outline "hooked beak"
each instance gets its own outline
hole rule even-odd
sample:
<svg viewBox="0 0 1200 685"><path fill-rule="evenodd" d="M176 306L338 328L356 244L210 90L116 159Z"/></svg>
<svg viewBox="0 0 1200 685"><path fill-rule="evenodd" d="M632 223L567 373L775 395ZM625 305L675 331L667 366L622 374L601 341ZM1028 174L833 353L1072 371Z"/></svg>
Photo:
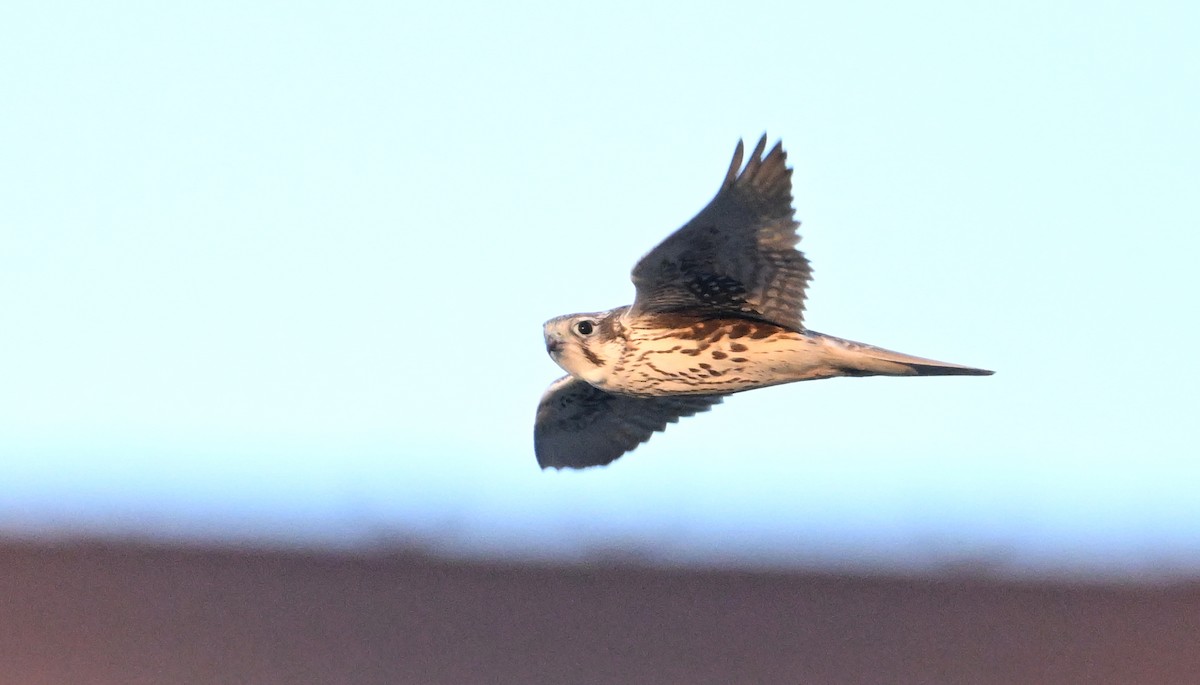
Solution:
<svg viewBox="0 0 1200 685"><path fill-rule="evenodd" d="M547 334L545 337L545 341L547 352L552 356L556 356L563 346L561 339L553 335Z"/></svg>

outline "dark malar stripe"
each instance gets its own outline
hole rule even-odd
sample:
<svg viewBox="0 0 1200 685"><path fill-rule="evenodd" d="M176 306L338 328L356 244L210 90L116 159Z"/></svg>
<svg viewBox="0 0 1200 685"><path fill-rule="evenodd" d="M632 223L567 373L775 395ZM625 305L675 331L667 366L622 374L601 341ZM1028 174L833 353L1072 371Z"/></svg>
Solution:
<svg viewBox="0 0 1200 685"><path fill-rule="evenodd" d="M581 349L583 354L588 361L597 367L604 366L603 360L597 355L585 346L582 346Z"/></svg>

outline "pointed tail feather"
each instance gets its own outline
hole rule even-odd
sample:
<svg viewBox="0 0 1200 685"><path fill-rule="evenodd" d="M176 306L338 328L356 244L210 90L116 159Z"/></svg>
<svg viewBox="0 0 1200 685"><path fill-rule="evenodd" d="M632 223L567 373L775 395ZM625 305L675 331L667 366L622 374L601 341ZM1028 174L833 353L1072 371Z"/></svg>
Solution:
<svg viewBox="0 0 1200 685"><path fill-rule="evenodd" d="M992 375L994 371L934 360L905 354L869 345L809 331L809 335L822 338L827 345L836 350L841 370L848 376L863 376L882 375L893 376Z"/></svg>
<svg viewBox="0 0 1200 685"><path fill-rule="evenodd" d="M939 362L929 363L907 363L908 368L912 369L917 376L929 376L960 375L983 376L993 375L995 371L991 370Z"/></svg>

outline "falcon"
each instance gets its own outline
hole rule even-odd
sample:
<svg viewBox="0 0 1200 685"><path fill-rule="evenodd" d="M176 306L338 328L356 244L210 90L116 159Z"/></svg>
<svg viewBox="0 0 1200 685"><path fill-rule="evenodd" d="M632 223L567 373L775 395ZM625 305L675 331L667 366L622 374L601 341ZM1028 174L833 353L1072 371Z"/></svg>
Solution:
<svg viewBox="0 0 1200 685"><path fill-rule="evenodd" d="M553 318L543 325L548 355L569 374L552 383L539 401L534 430L535 453L541 468L582 468L608 464L683 417L707 411L730 394L779 384L844 376L991 375L992 371L912 356L806 329L803 318L806 285L812 277L809 262L795 246L799 241L792 203L791 173L781 141L764 155L767 139L763 135L743 168L744 145L739 141L724 180L713 200L686 224L645 255L631 271L636 293L633 304L599 312L574 314Z"/></svg>

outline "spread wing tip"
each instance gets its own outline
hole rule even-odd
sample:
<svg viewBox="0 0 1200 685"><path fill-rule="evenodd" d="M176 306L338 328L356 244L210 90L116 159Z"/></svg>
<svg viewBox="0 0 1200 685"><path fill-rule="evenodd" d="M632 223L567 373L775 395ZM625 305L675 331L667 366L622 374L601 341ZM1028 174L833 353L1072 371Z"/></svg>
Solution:
<svg viewBox="0 0 1200 685"><path fill-rule="evenodd" d="M744 144L743 140L739 139L736 145L734 153L724 181L722 185L722 190L732 186L738 178L738 174L741 169L744 153Z"/></svg>
<svg viewBox="0 0 1200 685"><path fill-rule="evenodd" d="M791 170L787 165L787 154L780 139L767 151L768 136L764 131L743 167L745 147L743 141L739 139L721 189L723 192L738 186L753 186L758 193L766 195L778 195L790 204L791 200Z"/></svg>

